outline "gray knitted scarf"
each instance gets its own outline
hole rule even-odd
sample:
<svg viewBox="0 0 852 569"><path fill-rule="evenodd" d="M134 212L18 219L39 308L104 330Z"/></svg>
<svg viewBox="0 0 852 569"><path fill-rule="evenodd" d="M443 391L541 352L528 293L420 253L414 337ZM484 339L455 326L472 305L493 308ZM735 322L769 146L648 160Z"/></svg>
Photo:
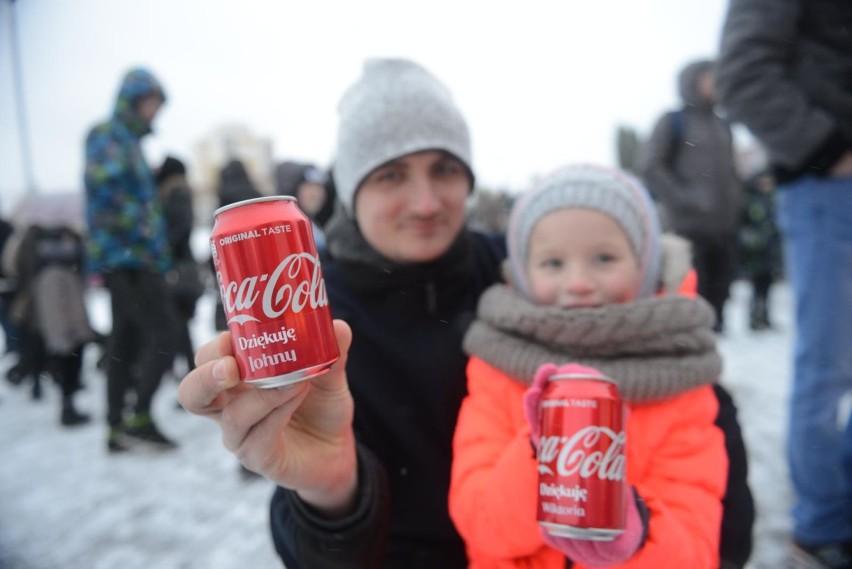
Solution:
<svg viewBox="0 0 852 569"><path fill-rule="evenodd" d="M509 286L498 284L488 289L480 298L476 320L466 334L463 346L468 354L476 356L524 384L529 385L536 371L542 364L550 362L558 365L573 362L595 368L617 381L621 393L626 401L641 402L663 399L702 385L713 384L721 374L722 362L716 348L712 326L715 316L707 301L679 296L666 296L641 299L629 303L590 308L567 309L532 304Z"/></svg>

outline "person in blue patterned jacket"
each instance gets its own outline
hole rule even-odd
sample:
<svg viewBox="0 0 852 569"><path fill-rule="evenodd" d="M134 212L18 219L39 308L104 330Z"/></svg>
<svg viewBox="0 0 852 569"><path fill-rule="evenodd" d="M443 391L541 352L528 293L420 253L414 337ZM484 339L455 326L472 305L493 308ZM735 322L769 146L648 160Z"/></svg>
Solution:
<svg viewBox="0 0 852 569"><path fill-rule="evenodd" d="M151 123L165 101L164 89L149 71L137 68L126 73L121 84L112 117L89 130L85 143L85 182L88 231L87 268L90 274L100 276L111 295L112 327L108 345L107 392L109 433L106 446L110 452L120 452L141 444L162 449L174 448L175 444L163 435L151 418L151 404L163 373L170 366L173 355L174 316L162 299L167 298L165 275L172 263L165 221L152 170L144 158L140 144L141 138L151 132ZM128 413L125 407L131 390L135 397L134 408Z"/></svg>

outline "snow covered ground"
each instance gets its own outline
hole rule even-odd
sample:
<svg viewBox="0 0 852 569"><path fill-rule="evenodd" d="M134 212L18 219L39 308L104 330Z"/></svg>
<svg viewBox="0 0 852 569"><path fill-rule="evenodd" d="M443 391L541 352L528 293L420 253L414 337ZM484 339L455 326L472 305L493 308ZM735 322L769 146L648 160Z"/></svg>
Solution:
<svg viewBox="0 0 852 569"><path fill-rule="evenodd" d="M43 401L32 401L27 386L15 388L0 380L0 569L240 569L246 567L280 567L268 534L267 505L273 486L263 479L242 480L236 460L222 448L215 424L176 408L176 381L165 381L155 401L155 414L164 431L178 440L180 447L171 453L108 455L105 446L105 379L96 368L97 351L93 348L85 354L85 390L77 396L81 408L94 414L94 423L71 430L59 427L59 392L50 384ZM758 508L754 555L748 569L781 568L790 524L788 513L791 498L783 452L792 328L789 292L784 285L774 288L776 330L757 334L748 330L746 323L748 286L737 283L728 309L728 328L719 345L726 363L722 380L736 399L750 457L750 480ZM197 343L213 336L213 297L209 294L200 301L192 330ZM107 327L104 293L94 292L90 298L96 327ZM0 361L0 372L4 372L11 362Z"/></svg>

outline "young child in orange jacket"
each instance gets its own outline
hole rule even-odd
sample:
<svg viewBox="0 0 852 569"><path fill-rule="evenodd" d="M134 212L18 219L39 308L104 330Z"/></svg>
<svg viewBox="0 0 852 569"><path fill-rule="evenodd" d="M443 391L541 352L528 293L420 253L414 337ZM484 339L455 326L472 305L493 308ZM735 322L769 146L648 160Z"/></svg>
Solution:
<svg viewBox="0 0 852 569"><path fill-rule="evenodd" d="M449 503L451 516L466 542L471 569L596 567L716 569L719 565L720 520L728 466L723 434L714 424L719 405L711 387L721 372L721 361L715 347L713 310L705 301L676 294L690 267L688 248L671 236L661 237L653 204L641 184L621 172L590 166L574 166L556 172L514 204L507 233L509 285L495 285L481 296L476 320L465 337L464 348L471 356L468 365L468 393L457 422ZM615 540L595 542L549 536L536 522L538 484L535 451L535 417L540 393L548 378L572 362L593 368L616 380L627 407L626 483L629 487L626 531Z"/></svg>

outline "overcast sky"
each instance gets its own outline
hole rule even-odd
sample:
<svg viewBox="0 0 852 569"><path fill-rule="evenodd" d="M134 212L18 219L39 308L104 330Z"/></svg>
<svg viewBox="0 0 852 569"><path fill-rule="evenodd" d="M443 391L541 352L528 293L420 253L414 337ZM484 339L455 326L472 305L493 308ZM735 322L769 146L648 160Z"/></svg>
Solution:
<svg viewBox="0 0 852 569"><path fill-rule="evenodd" d="M154 165L168 152L190 160L195 142L223 124L240 123L272 141L276 160L298 158L326 166L333 153L337 102L345 87L357 78L365 57L402 56L420 61L449 87L471 126L475 170L483 186L521 188L534 176L575 160L614 164L614 135L617 124L630 124L646 134L660 113L677 103L676 73L692 59L716 55L726 0L465 1L340 0L16 0L26 110L35 184L42 193L81 188L82 142L87 128L110 113L121 75L131 66L146 65L163 81L169 99L145 144L146 155ZM6 212L26 187L14 97L10 30L11 0L0 0L0 205Z"/></svg>

